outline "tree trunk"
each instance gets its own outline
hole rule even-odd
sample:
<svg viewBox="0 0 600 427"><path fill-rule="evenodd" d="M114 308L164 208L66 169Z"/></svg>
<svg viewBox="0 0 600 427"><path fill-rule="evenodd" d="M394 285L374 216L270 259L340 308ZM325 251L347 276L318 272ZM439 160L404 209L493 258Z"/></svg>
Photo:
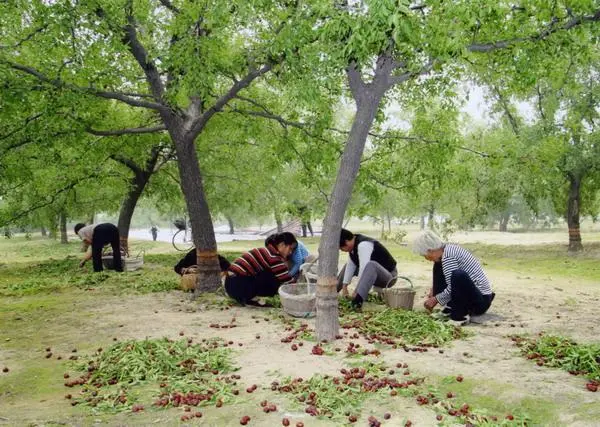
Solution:
<svg viewBox="0 0 600 427"><path fill-rule="evenodd" d="M580 197L581 177L569 173L569 190L568 201L567 218L569 237L569 245L568 250L571 252L581 251L583 248L580 230Z"/></svg>
<svg viewBox="0 0 600 427"><path fill-rule="evenodd" d="M387 217L388 231L390 234L391 232L391 216L392 215L388 214L385 216Z"/></svg>
<svg viewBox="0 0 600 427"><path fill-rule="evenodd" d="M426 217L425 215L421 215L420 218L420 230L424 230L425 228L425 217Z"/></svg>
<svg viewBox="0 0 600 427"><path fill-rule="evenodd" d="M234 223L232 218L228 216L227 215L227 219L229 227L229 234L232 235L234 234Z"/></svg>
<svg viewBox="0 0 600 427"><path fill-rule="evenodd" d="M47 229L45 227L41 227L41 236L43 237L47 237Z"/></svg>
<svg viewBox="0 0 600 427"><path fill-rule="evenodd" d="M277 228L277 232L279 233L283 232L283 225L282 218L280 214L276 209L274 212L274 217L276 221Z"/></svg>
<svg viewBox="0 0 600 427"><path fill-rule="evenodd" d="M434 207L430 207L430 208L428 211L428 228L432 230L435 230L435 212Z"/></svg>
<svg viewBox="0 0 600 427"><path fill-rule="evenodd" d="M95 213L91 213L89 218L88 221L88 225L91 224L95 223L94 222Z"/></svg>
<svg viewBox="0 0 600 427"><path fill-rule="evenodd" d="M194 141L178 133L183 129L181 125L174 129L169 129L177 151L181 188L184 195L191 225L193 241L196 248L199 271L195 295L197 296L199 292L214 291L221 285L219 265L217 255L217 247L212 219L206 199Z"/></svg>
<svg viewBox="0 0 600 427"><path fill-rule="evenodd" d="M61 212L59 221L60 225L61 244L68 244L67 225L67 216L65 212L63 212L65 211Z"/></svg>
<svg viewBox="0 0 600 427"><path fill-rule="evenodd" d="M510 217L510 213L508 211L504 211L500 219L499 226L499 231L502 232L507 232L507 228Z"/></svg>
<svg viewBox="0 0 600 427"><path fill-rule="evenodd" d="M385 235L385 220L382 216L381 223L381 238L383 241L383 239Z"/></svg>
<svg viewBox="0 0 600 427"><path fill-rule="evenodd" d="M123 201L120 209L117 228L119 229L120 245L122 250L127 255L129 254L128 241L128 236L131 222L137 203L149 180L150 176L144 173L136 173L129 183L129 189Z"/></svg>
<svg viewBox="0 0 600 427"><path fill-rule="evenodd" d="M317 339L331 341L337 336L339 329L337 290L337 274L340 232L345 212L351 197L352 191L360 166L360 162L367 137L385 90L375 78L371 86L363 85L355 98L357 102L357 110L343 154L341 158L335 183L323 225L322 236L319 246L319 274L317 283L316 324L316 331Z"/></svg>

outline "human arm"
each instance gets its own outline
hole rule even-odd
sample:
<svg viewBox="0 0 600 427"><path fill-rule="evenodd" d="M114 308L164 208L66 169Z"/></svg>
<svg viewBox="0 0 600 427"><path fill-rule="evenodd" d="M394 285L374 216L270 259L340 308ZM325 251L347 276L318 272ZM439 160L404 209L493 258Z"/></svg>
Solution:
<svg viewBox="0 0 600 427"><path fill-rule="evenodd" d="M359 244L357 249L358 251L359 266L358 277L360 278L363 272L365 267L370 260L374 249L374 244L369 241L364 241Z"/></svg>
<svg viewBox="0 0 600 427"><path fill-rule="evenodd" d="M174 267L174 270L177 274L182 275L182 271L183 269L191 266L197 264L197 260L196 249L194 248L188 252L185 257L180 260Z"/></svg>
<svg viewBox="0 0 600 427"><path fill-rule="evenodd" d="M300 242L298 242L296 247L292 253L291 257L292 265L289 271L290 275L295 277L297 274L301 265L304 263L309 254L309 253L305 246Z"/></svg>
<svg viewBox="0 0 600 427"><path fill-rule="evenodd" d="M89 250L89 243L83 258L82 259L79 264L80 269L81 268L84 267L85 263L92 258L92 252L93 251Z"/></svg>
<svg viewBox="0 0 600 427"><path fill-rule="evenodd" d="M348 285L353 277L356 270L356 265L350 257L345 266L344 272L344 276L342 282L342 286L341 295L346 297L349 296L348 289Z"/></svg>

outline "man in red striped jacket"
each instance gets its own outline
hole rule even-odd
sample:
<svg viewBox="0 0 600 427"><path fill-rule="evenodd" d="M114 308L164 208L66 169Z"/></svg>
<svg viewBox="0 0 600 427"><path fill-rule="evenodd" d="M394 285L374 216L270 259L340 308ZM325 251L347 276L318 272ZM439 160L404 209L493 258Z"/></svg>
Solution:
<svg viewBox="0 0 600 427"><path fill-rule="evenodd" d="M293 251L297 244L296 238L290 233L283 233L275 236L266 247L253 248L235 260L228 269L225 284L225 288L228 295L243 305L260 305L252 299L258 296L272 296L276 295L281 284L292 282L293 280L289 273L286 260Z"/></svg>

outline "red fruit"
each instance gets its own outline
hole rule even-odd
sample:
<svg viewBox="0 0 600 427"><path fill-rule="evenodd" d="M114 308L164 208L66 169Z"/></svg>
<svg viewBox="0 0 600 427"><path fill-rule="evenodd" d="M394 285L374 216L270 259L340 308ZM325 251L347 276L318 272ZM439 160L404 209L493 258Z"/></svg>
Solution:
<svg viewBox="0 0 600 427"><path fill-rule="evenodd" d="M246 389L247 393L251 393L255 390L251 387L249 387Z"/></svg>
<svg viewBox="0 0 600 427"><path fill-rule="evenodd" d="M249 416L245 415L240 420L240 424L243 425L247 425L248 423L251 419Z"/></svg>
<svg viewBox="0 0 600 427"><path fill-rule="evenodd" d="M65 396L66 399L71 399L72 397L72 395L70 394L68 394L66 395Z"/></svg>
<svg viewBox="0 0 600 427"><path fill-rule="evenodd" d="M260 339L260 335L257 334L255 337L256 339Z"/></svg>
<svg viewBox="0 0 600 427"><path fill-rule="evenodd" d="M298 347L296 344L293 344L291 347L292 350L295 351L299 348Z"/></svg>
<svg viewBox="0 0 600 427"><path fill-rule="evenodd" d="M191 407L185 407L184 410L186 412L191 412Z"/></svg>
<svg viewBox="0 0 600 427"><path fill-rule="evenodd" d="M459 376L456 377L456 379L458 382L462 382L463 381L463 377L459 375Z"/></svg>
<svg viewBox="0 0 600 427"><path fill-rule="evenodd" d="M594 383L590 382L591 383L587 383L586 386L587 390L591 392L597 392L598 388L598 385Z"/></svg>
<svg viewBox="0 0 600 427"><path fill-rule="evenodd" d="M448 397L446 398L453 398L454 396L455 395L451 392L448 392L446 396Z"/></svg>
<svg viewBox="0 0 600 427"><path fill-rule="evenodd" d="M409 420L407 420L405 424L405 427L410 427L412 426L412 422Z"/></svg>
<svg viewBox="0 0 600 427"><path fill-rule="evenodd" d="M387 420L391 418L391 414L389 413L385 413L383 417L383 418Z"/></svg>
<svg viewBox="0 0 600 427"><path fill-rule="evenodd" d="M77 349L73 349L72 352L75 353L77 352Z"/></svg>
<svg viewBox="0 0 600 427"><path fill-rule="evenodd" d="M2 372L7 373L5 372L9 372L9 368L8 367L4 367L2 371Z"/></svg>
<svg viewBox="0 0 600 427"><path fill-rule="evenodd" d="M506 417L507 420L514 420L514 416L512 414L508 414Z"/></svg>
<svg viewBox="0 0 600 427"><path fill-rule="evenodd" d="M68 373L66 373L62 376L66 379L70 377Z"/></svg>
<svg viewBox="0 0 600 427"><path fill-rule="evenodd" d="M350 415L348 419L349 421L349 422L353 423L357 421L357 417L354 415Z"/></svg>
<svg viewBox="0 0 600 427"><path fill-rule="evenodd" d="M296 425L296 427L304 427L304 423L302 422L297 422Z"/></svg>
<svg viewBox="0 0 600 427"><path fill-rule="evenodd" d="M268 400L263 400L260 404L261 407L266 407L268 402L266 401Z"/></svg>
<svg viewBox="0 0 600 427"><path fill-rule="evenodd" d="M202 412L195 412L194 416L197 418L201 418L203 416Z"/></svg>
<svg viewBox="0 0 600 427"><path fill-rule="evenodd" d="M181 336L183 336L184 335L184 331L180 331L179 334Z"/></svg>
<svg viewBox="0 0 600 427"><path fill-rule="evenodd" d="M217 399L216 406L218 408L222 407L223 403L221 399L219 399L218 401Z"/></svg>
<svg viewBox="0 0 600 427"><path fill-rule="evenodd" d="M103 349L102 348L98 348L97 351L99 353L103 351Z"/></svg>
<svg viewBox="0 0 600 427"><path fill-rule="evenodd" d="M441 415L437 415L436 418L436 420L441 421L443 418L443 416Z"/></svg>
<svg viewBox="0 0 600 427"><path fill-rule="evenodd" d="M285 418L283 418L282 421L282 425L286 427L290 425L290 423L289 419Z"/></svg>
<svg viewBox="0 0 600 427"><path fill-rule="evenodd" d="M49 347L45 349L47 350L45 351L50 352L51 350L51 348Z"/></svg>
<svg viewBox="0 0 600 427"><path fill-rule="evenodd" d="M190 419L188 415L182 415L180 418L181 421L188 421Z"/></svg>
<svg viewBox="0 0 600 427"><path fill-rule="evenodd" d="M46 354L45 357L47 358L51 358L52 357L52 353L50 352Z"/></svg>

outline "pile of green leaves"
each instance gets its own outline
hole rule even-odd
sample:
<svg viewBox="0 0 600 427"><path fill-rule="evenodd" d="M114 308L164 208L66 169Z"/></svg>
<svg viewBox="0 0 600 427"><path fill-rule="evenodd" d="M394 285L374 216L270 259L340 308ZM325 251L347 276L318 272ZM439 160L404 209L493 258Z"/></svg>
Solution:
<svg viewBox="0 0 600 427"><path fill-rule="evenodd" d="M390 387L386 386L373 391L368 391L364 388L366 383L389 377L384 363L356 363L350 368L341 371L362 370L363 374L359 377L346 380L344 376L334 377L327 375L315 375L305 381L288 377L280 382L273 383L279 391L293 396L293 400L307 406L306 412L310 414L311 407L316 411L312 415L316 415L339 421L343 419L347 420L350 414L359 416L364 402L375 395L385 395L390 393ZM415 380L413 384L396 389L398 394L406 396L413 396L416 392L415 387L422 380ZM404 377L403 380L409 380L409 377Z"/></svg>
<svg viewBox="0 0 600 427"><path fill-rule="evenodd" d="M600 344L578 344L568 338L552 335L541 334L536 339L519 336L512 336L511 338L515 344L519 347L522 354L531 360L535 360L541 365L560 368L574 374L583 375L591 380L600 381Z"/></svg>
<svg viewBox="0 0 600 427"><path fill-rule="evenodd" d="M222 346L220 340L213 340L195 344L185 339L174 341L164 338L139 341L131 340L118 343L103 351L99 351L92 358L77 365L77 370L85 373L80 377L86 380L82 390L81 397L73 398L72 403L90 406L102 410L114 411L129 410L133 403L148 396L148 392L156 396L156 390L160 388L162 396L169 392L190 393L211 393L211 398L200 404L213 403L217 400L227 401L232 399L233 383L225 375L238 369L232 364L231 350Z"/></svg>
<svg viewBox="0 0 600 427"><path fill-rule="evenodd" d="M375 339L393 339L397 344L426 345L439 346L455 339L465 338L468 334L464 330L436 320L426 314L407 310L389 308L382 311L373 313L358 313L345 316L345 326L357 328L362 334Z"/></svg>

